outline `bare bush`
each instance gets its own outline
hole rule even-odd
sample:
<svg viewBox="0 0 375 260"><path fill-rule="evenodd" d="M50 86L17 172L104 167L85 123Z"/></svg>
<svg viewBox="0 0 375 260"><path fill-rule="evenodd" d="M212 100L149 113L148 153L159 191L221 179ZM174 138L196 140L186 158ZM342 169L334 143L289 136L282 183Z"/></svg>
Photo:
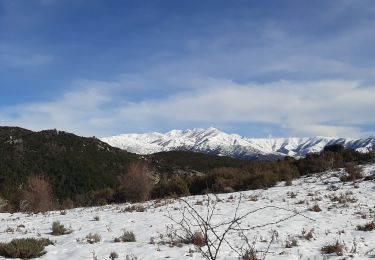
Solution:
<svg viewBox="0 0 375 260"><path fill-rule="evenodd" d="M243 260L259 260L259 258L258 258L255 250L254 249L250 249L249 251L248 249L242 257Z"/></svg>
<svg viewBox="0 0 375 260"><path fill-rule="evenodd" d="M110 253L109 258L112 260L117 259L119 257L117 253L113 251L113 252Z"/></svg>
<svg viewBox="0 0 375 260"><path fill-rule="evenodd" d="M54 209L52 192L49 181L44 177L40 175L36 175L32 176L29 176L26 181L26 186L24 191L22 195L23 201L20 206L21 211L40 212L45 212Z"/></svg>
<svg viewBox="0 0 375 260"><path fill-rule="evenodd" d="M375 230L375 221L370 221L372 222L369 222L363 225L359 225L357 226L357 230L364 231L371 231Z"/></svg>
<svg viewBox="0 0 375 260"><path fill-rule="evenodd" d="M135 242L136 240L136 238L134 232L130 231L128 231L124 230L122 235L121 236L114 239L114 242Z"/></svg>
<svg viewBox="0 0 375 260"><path fill-rule="evenodd" d="M302 232L302 237L306 240L311 241L314 237L314 229L311 229L311 230L307 232L308 231L304 230Z"/></svg>
<svg viewBox="0 0 375 260"><path fill-rule="evenodd" d="M143 162L137 162L133 163L129 166L128 173L120 176L119 178L121 195L124 200L133 201L144 201L150 198L150 194L153 186L153 182L151 177L149 168L147 164Z"/></svg>
<svg viewBox="0 0 375 260"><path fill-rule="evenodd" d="M201 232L198 231L194 232L194 233L191 238L192 242L192 244L193 244L198 247L202 247L206 245L206 240L204 236Z"/></svg>
<svg viewBox="0 0 375 260"><path fill-rule="evenodd" d="M309 210L314 212L318 212L322 211L319 205L318 204L314 204L314 206L312 206Z"/></svg>
<svg viewBox="0 0 375 260"><path fill-rule="evenodd" d="M292 218L298 215L313 220L299 212L275 206L267 206L250 211L249 211L242 215L239 215L239 209L243 195L240 195L233 217L229 219L219 220L213 218L217 213L217 206L218 200L207 194L205 207L206 207L205 213L200 213L186 200L182 198L179 199L182 205L178 210L180 214L180 218L178 220L169 213L168 217L177 225L174 235L180 238L180 241L186 241L186 238L193 238L197 232L201 233L201 244L197 248L205 259L215 260L224 244L237 254L239 258L246 259L257 259L256 256L254 247L250 242L245 232L270 225L277 224ZM242 223L244 220L252 214L270 208L287 211L293 213L288 216L277 220L276 221L253 226L242 227ZM233 242L227 239L227 235L232 232L235 232L239 234L242 240L241 245L233 245ZM263 260L268 252L269 248L275 237L273 233L273 235L267 250L263 254Z"/></svg>
<svg viewBox="0 0 375 260"><path fill-rule="evenodd" d="M294 237L288 237L287 241L286 239L286 243L285 247L287 248L290 248L298 246L298 242L296 238Z"/></svg>
<svg viewBox="0 0 375 260"><path fill-rule="evenodd" d="M56 236L68 234L72 233L72 231L64 227L65 226L58 221L54 221L51 228L52 230L51 234Z"/></svg>
<svg viewBox="0 0 375 260"><path fill-rule="evenodd" d="M86 237L86 241L90 244L92 244L97 243L101 241L101 236L99 234L95 233L89 233Z"/></svg>
<svg viewBox="0 0 375 260"><path fill-rule="evenodd" d="M137 258L134 254L129 254L131 255L126 255L125 260L138 260L138 256Z"/></svg>
<svg viewBox="0 0 375 260"><path fill-rule="evenodd" d="M356 181L363 178L363 175L362 175L359 167L354 165L353 163L350 163L346 165L345 169L347 173L347 175L341 177L341 181L345 182L352 181Z"/></svg>
<svg viewBox="0 0 375 260"><path fill-rule="evenodd" d="M326 245L321 248L321 252L324 254L331 254L335 253L337 256L341 256L343 255L344 245L338 241L334 242L336 243Z"/></svg>

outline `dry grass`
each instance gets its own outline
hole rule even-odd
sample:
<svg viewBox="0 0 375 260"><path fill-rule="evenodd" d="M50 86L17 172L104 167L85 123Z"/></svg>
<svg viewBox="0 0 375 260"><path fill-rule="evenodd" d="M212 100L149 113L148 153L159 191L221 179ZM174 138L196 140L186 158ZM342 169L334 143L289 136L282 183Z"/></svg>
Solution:
<svg viewBox="0 0 375 260"><path fill-rule="evenodd" d="M338 241L334 242L336 243L326 245L321 248L321 252L324 254L336 254L337 256L341 256L343 255L344 245Z"/></svg>
<svg viewBox="0 0 375 260"><path fill-rule="evenodd" d="M196 232L192 235L191 240L192 244L193 244L198 247L202 247L206 245L207 241L204 236L201 232Z"/></svg>
<svg viewBox="0 0 375 260"><path fill-rule="evenodd" d="M363 178L363 175L362 175L360 170L359 167L354 165L354 164L351 163L346 165L345 169L347 173L347 175L341 177L340 179L342 182L355 181L356 181Z"/></svg>
<svg viewBox="0 0 375 260"><path fill-rule="evenodd" d="M143 162L137 162L130 165L127 173L120 176L119 177L120 186L122 191L123 196L128 200L135 201L144 201L149 199L151 191L153 187L153 182L152 178L150 174L150 170L147 164Z"/></svg>
<svg viewBox="0 0 375 260"><path fill-rule="evenodd" d="M249 251L248 249L242 257L243 260L259 260L259 259L256 254L256 251L254 249L250 249Z"/></svg>
<svg viewBox="0 0 375 260"><path fill-rule="evenodd" d="M101 236L99 234L95 233L89 233L86 237L86 241L90 244L92 244L97 243L101 241Z"/></svg>
<svg viewBox="0 0 375 260"><path fill-rule="evenodd" d="M305 230L302 231L302 237L306 240L311 241L314 237L314 229L312 229L308 232Z"/></svg>
<svg viewBox="0 0 375 260"><path fill-rule="evenodd" d="M114 239L114 242L135 242L136 240L135 234L131 231L128 231L124 230L122 235L121 236Z"/></svg>
<svg viewBox="0 0 375 260"><path fill-rule="evenodd" d="M298 242L296 238L292 237L290 237L286 240L286 244L285 246L286 248L290 248L298 246Z"/></svg>
<svg viewBox="0 0 375 260"><path fill-rule="evenodd" d="M142 212L146 211L145 207L143 205L139 204L136 204L129 206L124 209L123 211L126 212Z"/></svg>
<svg viewBox="0 0 375 260"><path fill-rule="evenodd" d="M72 233L72 231L68 229L65 228L63 224L62 224L58 221L54 221L51 228L52 230L51 234L56 236L68 234Z"/></svg>
<svg viewBox="0 0 375 260"><path fill-rule="evenodd" d="M26 183L26 188L23 192L22 196L24 200L20 207L21 211L36 212L45 212L54 209L53 201L52 192L49 181L45 177L38 175L34 176L28 176Z"/></svg>
<svg viewBox="0 0 375 260"><path fill-rule="evenodd" d="M322 211L319 205L318 204L314 204L314 206L313 206L308 210L315 212L321 212Z"/></svg>
<svg viewBox="0 0 375 260"><path fill-rule="evenodd" d="M119 257L117 253L113 251L113 252L110 253L109 258L112 260L117 259Z"/></svg>
<svg viewBox="0 0 375 260"><path fill-rule="evenodd" d="M375 221L370 221L372 222L369 222L363 225L359 225L357 226L357 230L364 231L371 231L375 230Z"/></svg>

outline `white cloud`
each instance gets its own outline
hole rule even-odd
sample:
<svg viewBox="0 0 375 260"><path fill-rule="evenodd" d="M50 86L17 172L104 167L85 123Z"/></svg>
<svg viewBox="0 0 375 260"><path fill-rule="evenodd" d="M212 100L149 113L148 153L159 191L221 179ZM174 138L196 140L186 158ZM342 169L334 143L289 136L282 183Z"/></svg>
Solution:
<svg viewBox="0 0 375 260"><path fill-rule="evenodd" d="M163 100L147 101L131 104L121 109L120 115L124 118L138 118L155 124L159 121L174 122L179 123L186 122L207 124L208 121L213 124L228 125L240 123L263 123L276 124L289 130L291 134L303 135L350 136L360 135L360 129L354 125L375 124L375 117L372 112L373 103L375 99L375 88L361 88L359 83L351 81L288 82L284 81L267 84L261 84L243 85L227 82L218 87L214 86L173 96Z"/></svg>
<svg viewBox="0 0 375 260"><path fill-rule="evenodd" d="M288 136L310 136L314 135L329 136L343 136L354 137L363 135L365 130L361 129L359 125L375 125L375 116L373 112L373 106L375 99L375 87L363 87L359 82L337 80L312 82L280 81L267 84L240 84L225 80L207 80L202 79L189 82L193 85L200 84L202 88L192 87L192 90L158 99L144 99L138 102L124 100L124 89L128 90L129 80L120 80L116 82L99 82L81 81L75 84L76 89L65 93L61 98L48 102L26 104L8 108L0 114L0 124L18 125L33 129L57 128L74 132L84 135L106 135L121 132L133 132L163 129L167 131L166 126L176 128L188 125L218 125L229 128L233 125L240 124L271 124L284 129Z"/></svg>
<svg viewBox="0 0 375 260"><path fill-rule="evenodd" d="M108 119L109 119L111 114L103 105L111 101L112 98L106 90L93 87L86 87L80 89L72 90L51 101L45 102L24 104L6 108L0 112L0 121L2 125L9 125L25 127L34 130L50 129L55 128L89 136L100 132L110 127ZM103 124L99 124L103 115L107 120Z"/></svg>

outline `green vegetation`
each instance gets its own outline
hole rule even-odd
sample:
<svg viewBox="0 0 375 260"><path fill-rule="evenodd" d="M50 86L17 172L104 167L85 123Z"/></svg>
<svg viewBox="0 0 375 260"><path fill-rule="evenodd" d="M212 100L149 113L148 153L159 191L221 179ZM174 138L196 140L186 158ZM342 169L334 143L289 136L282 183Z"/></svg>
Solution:
<svg viewBox="0 0 375 260"><path fill-rule="evenodd" d="M28 176L38 175L42 175L48 179L50 183L54 198L62 202L69 199L77 202L77 196L109 187L114 189L118 184L117 176L126 172L130 163L137 160L137 156L135 155L110 146L95 138L84 138L71 134L54 130L34 132L20 128L8 127L0 127L0 196L8 200L8 206L7 210L19 210L19 199Z"/></svg>
<svg viewBox="0 0 375 260"><path fill-rule="evenodd" d="M36 258L41 256L45 254L44 247L46 246L54 244L48 239L23 238L25 239L14 239L8 243L0 243L0 255L6 258L16 258L27 259Z"/></svg>
<svg viewBox="0 0 375 260"><path fill-rule="evenodd" d="M283 181L287 184L291 184L291 180L304 175L340 168L345 168L349 177L344 177L346 181L353 181L362 177L356 164L363 164L375 161L375 154L372 152L362 153L346 149L340 145L326 146L324 150L321 154L309 154L305 157L298 160L290 157L286 157L275 161L244 161L231 158L181 152L159 153L150 156L156 166L162 173L160 181L154 187L152 194L152 198L159 198L172 196L195 195L211 192L217 193L256 189L267 188L274 186L278 182Z"/></svg>

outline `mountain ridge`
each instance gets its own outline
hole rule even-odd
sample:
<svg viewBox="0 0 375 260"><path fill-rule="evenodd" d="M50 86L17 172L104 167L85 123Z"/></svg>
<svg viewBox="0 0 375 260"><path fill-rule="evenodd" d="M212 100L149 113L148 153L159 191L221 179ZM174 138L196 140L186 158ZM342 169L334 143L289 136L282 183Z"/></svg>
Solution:
<svg viewBox="0 0 375 260"><path fill-rule="evenodd" d="M356 139L345 138L325 137L320 136L299 138L295 137L285 138L250 138L241 136L237 134L228 134L212 127L206 129L202 128L197 128L185 130L172 130L164 134L156 132L140 134L123 134L115 136L101 138L102 141L107 143L112 146L126 150L138 154L150 154L159 152L176 151L187 151L198 152L215 155L227 156L242 159L269 159L287 156L296 157L303 157L308 153L314 153L322 151L326 145L340 144L347 148L350 148L362 152L370 151L375 151L375 137L371 136L366 138Z"/></svg>

